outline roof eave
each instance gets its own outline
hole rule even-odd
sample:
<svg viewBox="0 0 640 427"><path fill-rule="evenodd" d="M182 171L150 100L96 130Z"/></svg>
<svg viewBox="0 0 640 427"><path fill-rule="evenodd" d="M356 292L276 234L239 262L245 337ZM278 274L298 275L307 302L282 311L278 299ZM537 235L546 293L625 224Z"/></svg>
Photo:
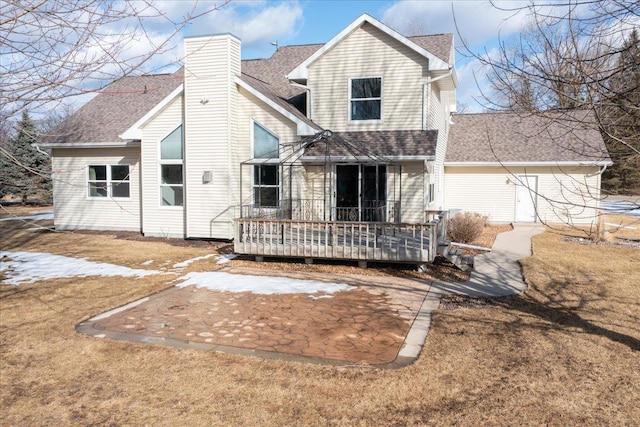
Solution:
<svg viewBox="0 0 640 427"><path fill-rule="evenodd" d="M351 161L372 161L372 158L367 156L306 156L304 155L299 158L303 162L323 162L330 160L334 162ZM435 160L435 155L382 155L382 159L395 162L406 161L430 161ZM380 161L377 158L376 161Z"/></svg>
<svg viewBox="0 0 640 427"><path fill-rule="evenodd" d="M614 163L610 160L598 160L594 161L586 160L578 161L505 161L501 162L493 161L444 161L444 167L455 167L474 166L478 167L513 166L594 166L609 166Z"/></svg>
<svg viewBox="0 0 640 427"><path fill-rule="evenodd" d="M46 149L71 148L137 148L141 146L140 140L128 140L126 141L96 142L68 142L46 143L37 144L39 148Z"/></svg>
<svg viewBox="0 0 640 427"><path fill-rule="evenodd" d="M318 128L315 128L302 120L273 101L249 84L245 82L240 78L236 76L235 80L236 84L246 90L290 120L296 124L297 128L297 136L306 136L313 135L322 129Z"/></svg>
<svg viewBox="0 0 640 427"><path fill-rule="evenodd" d="M154 107L123 133L118 136L121 138L127 140L142 140L142 127L145 125L171 102L178 96L182 95L184 88L184 83L182 83L159 103Z"/></svg>

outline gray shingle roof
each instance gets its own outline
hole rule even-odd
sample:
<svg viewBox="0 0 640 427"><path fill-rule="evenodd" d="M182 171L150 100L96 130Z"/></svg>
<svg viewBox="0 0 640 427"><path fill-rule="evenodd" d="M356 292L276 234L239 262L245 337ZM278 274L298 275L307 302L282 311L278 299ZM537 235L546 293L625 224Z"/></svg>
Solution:
<svg viewBox="0 0 640 427"><path fill-rule="evenodd" d="M183 82L183 73L182 69L173 74L133 76L127 76L113 82L81 108L46 138L46 143L86 142L117 142L122 141L119 136L159 103Z"/></svg>
<svg viewBox="0 0 640 427"><path fill-rule="evenodd" d="M409 40L416 44L447 63L449 63L453 47L453 34L448 33L446 34L440 34L408 37Z"/></svg>
<svg viewBox="0 0 640 427"><path fill-rule="evenodd" d="M582 162L610 161L603 140L594 123L593 114L587 110L559 113L548 113L537 115L520 115L513 113L490 113L453 115L445 161L452 162Z"/></svg>
<svg viewBox="0 0 640 427"><path fill-rule="evenodd" d="M285 99L289 99L304 92L304 89L291 85L286 77L288 73L296 67L323 46L322 44L311 44L309 45L285 46L281 47L269 58L264 59L246 60L242 61L242 73L261 80L271 85L274 92Z"/></svg>
<svg viewBox="0 0 640 427"><path fill-rule="evenodd" d="M357 148L362 147L361 152L347 149L339 140L335 141L329 140L327 145L317 144L307 149L304 155L310 157L339 156L362 155L366 153L383 157L405 156L426 157L434 156L436 147L438 131L434 130L423 131L419 130L401 130L397 131L371 131L349 132L334 132L333 134L351 143Z"/></svg>

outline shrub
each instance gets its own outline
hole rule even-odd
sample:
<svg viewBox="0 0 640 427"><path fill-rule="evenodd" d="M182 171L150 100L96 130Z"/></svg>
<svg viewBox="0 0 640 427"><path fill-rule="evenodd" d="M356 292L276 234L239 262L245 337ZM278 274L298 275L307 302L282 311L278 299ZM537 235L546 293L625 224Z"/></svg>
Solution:
<svg viewBox="0 0 640 427"><path fill-rule="evenodd" d="M472 242L481 235L484 228L488 223L488 217L474 212L463 212L457 214L449 220L447 232L449 240L461 243L470 243Z"/></svg>

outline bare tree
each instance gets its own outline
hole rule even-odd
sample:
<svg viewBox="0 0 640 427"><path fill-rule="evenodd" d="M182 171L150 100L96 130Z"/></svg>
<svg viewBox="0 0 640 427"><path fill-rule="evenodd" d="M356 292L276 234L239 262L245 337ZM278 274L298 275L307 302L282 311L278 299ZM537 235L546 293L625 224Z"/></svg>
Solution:
<svg viewBox="0 0 640 427"><path fill-rule="evenodd" d="M516 14L527 14L529 26L516 37L501 41L497 54L491 52L475 53L465 44L463 52L478 61L489 71L487 76L491 89L483 94L481 102L488 111L508 111L523 116L536 116L541 123L547 123L551 126L561 122L569 124L567 132L571 131L570 123L575 122L575 110L590 110L587 125L599 131L608 145L612 140L622 149L611 151L613 162L637 162L640 157L640 131L638 95L640 79L629 80L629 66L639 59L621 60L630 49L637 49L637 43L628 43L632 29L640 23L640 1L616 0L571 0L567 2L532 2L507 9L494 2L493 7ZM598 203L594 198L598 189L585 188L584 205ZM606 148L592 154L594 160L609 158ZM546 200L560 209L565 200ZM594 218L594 224L599 223L598 218Z"/></svg>
<svg viewBox="0 0 640 427"><path fill-rule="evenodd" d="M0 73L2 77L0 88L0 162L4 167L0 169L0 193L5 192L22 195L24 199L35 191L38 182L50 179L42 167L45 156L29 145L38 143L40 137L69 115L69 101L80 95L97 93L113 81L128 75L157 72L151 59L162 57L163 66L176 66L177 55L173 61L165 55L174 49L181 40L181 30L195 19L217 10L229 1L180 3L180 16L176 19L161 7L168 5L150 0L4 0L0 9ZM29 119L27 128L19 123L24 123L30 112L38 124L37 128ZM38 164L29 160L38 157Z"/></svg>
<svg viewBox="0 0 640 427"><path fill-rule="evenodd" d="M0 91L0 122L19 115L24 111L34 112L44 108L51 109L57 103L74 96L99 91L110 82L128 74L155 71L149 67L150 59L174 49L180 31L196 18L219 8L230 0L222 0L215 4L208 3L203 7L197 3L185 3L179 19L174 19L151 0L5 0L1 8L0 25L0 44L2 84Z"/></svg>

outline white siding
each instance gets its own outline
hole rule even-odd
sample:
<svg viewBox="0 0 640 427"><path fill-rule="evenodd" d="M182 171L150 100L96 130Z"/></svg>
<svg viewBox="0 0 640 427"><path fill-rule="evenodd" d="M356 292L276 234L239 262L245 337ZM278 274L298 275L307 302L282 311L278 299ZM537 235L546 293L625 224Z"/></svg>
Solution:
<svg viewBox="0 0 640 427"><path fill-rule="evenodd" d="M81 149L67 149L57 148L53 150L52 161L53 175L54 219L56 228L60 230L79 229L104 230L119 230L140 231L140 152L139 148ZM130 198L126 199L98 198L88 198L88 165L130 165Z"/></svg>
<svg viewBox="0 0 640 427"><path fill-rule="evenodd" d="M500 167L472 167L446 167L445 184L445 208L450 209L458 209L487 215L492 222L503 223L514 222L516 213L516 190L517 175L525 174L538 177L537 211L541 220L546 223L593 223L595 219L600 182L597 167L512 167L507 170Z"/></svg>
<svg viewBox="0 0 640 427"><path fill-rule="evenodd" d="M183 101L181 95L172 102L142 128L143 136L141 147L142 158L143 218L143 233L150 236L171 237L185 237L184 228L184 207L161 206L160 189L159 147L161 140L183 123Z"/></svg>
<svg viewBox="0 0 640 427"><path fill-rule="evenodd" d="M238 187L238 161L234 153L238 148L237 132L238 94L234 80L240 73L240 41L231 35L191 38L185 40L185 176L186 237L231 239L234 235L232 219L236 215L233 195ZM212 180L206 184L201 177L205 171L212 171Z"/></svg>
<svg viewBox="0 0 640 427"><path fill-rule="evenodd" d="M339 43L309 67L308 83L312 93L312 102L313 120L324 128L336 131L391 130L422 130L423 100L422 88L428 73L428 60L370 25L365 24ZM382 120L369 122L349 121L349 79L357 77L382 77Z"/></svg>
<svg viewBox="0 0 640 427"><path fill-rule="evenodd" d="M449 127L449 92L440 90L437 84L430 84L431 91L429 92L428 109L428 129L437 129L438 133L435 160L433 164L433 179L435 194L432 202L428 208L435 209L442 207L444 203L444 163L447 146Z"/></svg>
<svg viewBox="0 0 640 427"><path fill-rule="evenodd" d="M421 223L425 221L425 183L424 174L426 173L423 162L411 162L403 164L402 173L402 186L401 193L395 197L402 197L401 204L401 222L412 223ZM390 193L389 198L394 197Z"/></svg>

